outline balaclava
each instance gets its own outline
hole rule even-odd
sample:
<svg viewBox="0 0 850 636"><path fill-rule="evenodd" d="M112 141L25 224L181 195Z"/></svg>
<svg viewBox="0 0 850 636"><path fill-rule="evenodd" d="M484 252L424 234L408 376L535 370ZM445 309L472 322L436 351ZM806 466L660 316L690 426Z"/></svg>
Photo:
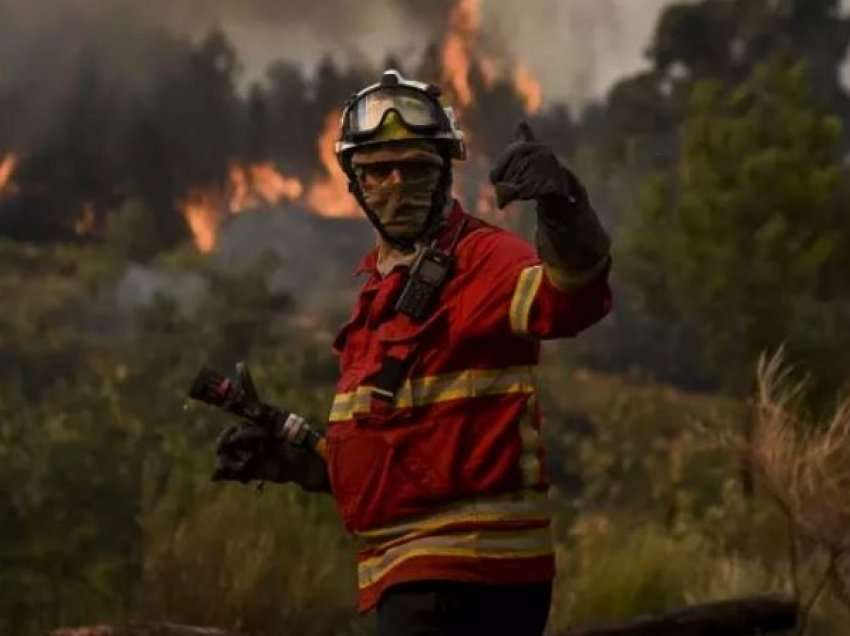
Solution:
<svg viewBox="0 0 850 636"><path fill-rule="evenodd" d="M383 234L393 243L407 244L408 250L413 249L413 239L424 238L423 232L429 224L428 231L439 225L448 196L448 184L450 180L450 162L432 142L420 140L412 140L381 144L356 150L351 156L351 165L358 180L363 203L380 224ZM367 186L363 179L363 166L387 162L416 164L416 168L411 170L399 181L391 181ZM435 207L439 209L435 215Z"/></svg>

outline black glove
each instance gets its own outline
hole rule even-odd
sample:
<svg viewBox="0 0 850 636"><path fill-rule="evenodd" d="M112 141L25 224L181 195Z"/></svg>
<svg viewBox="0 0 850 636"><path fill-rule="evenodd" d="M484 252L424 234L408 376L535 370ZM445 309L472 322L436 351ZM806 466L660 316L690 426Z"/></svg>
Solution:
<svg viewBox="0 0 850 636"><path fill-rule="evenodd" d="M554 153L547 145L536 142L530 128L525 121L518 125L517 140L507 147L491 172L490 178L495 187L498 207L502 208L514 200L536 199L538 220L536 239L539 256L550 268L550 274L561 272L560 280L563 287L576 286L605 270L610 241L590 203L586 190L577 177L559 162Z"/></svg>
<svg viewBox="0 0 850 636"><path fill-rule="evenodd" d="M325 462L318 454L270 435L266 429L255 425L233 425L225 430L219 438L216 450L217 459L215 471L212 476L212 481L239 481L243 483L253 480L281 483L296 482L305 490L311 492L331 492Z"/></svg>
<svg viewBox="0 0 850 636"><path fill-rule="evenodd" d="M583 189L575 176L561 164L551 149L546 145L535 141L527 122L521 122L518 127L517 140L508 146L497 161L490 174L490 179L496 190L497 204L500 209L515 200L525 200L534 199L541 201L559 199L574 203L585 196Z"/></svg>

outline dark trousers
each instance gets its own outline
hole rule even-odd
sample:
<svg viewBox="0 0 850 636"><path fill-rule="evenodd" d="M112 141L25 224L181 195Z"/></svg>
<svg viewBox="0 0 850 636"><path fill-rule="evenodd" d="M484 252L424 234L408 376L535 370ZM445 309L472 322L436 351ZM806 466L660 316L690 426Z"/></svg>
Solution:
<svg viewBox="0 0 850 636"><path fill-rule="evenodd" d="M538 584L514 585L490 585L449 581L420 581L393 586L384 592L377 607L377 636L542 636L546 624L550 607L552 587L550 582Z"/></svg>

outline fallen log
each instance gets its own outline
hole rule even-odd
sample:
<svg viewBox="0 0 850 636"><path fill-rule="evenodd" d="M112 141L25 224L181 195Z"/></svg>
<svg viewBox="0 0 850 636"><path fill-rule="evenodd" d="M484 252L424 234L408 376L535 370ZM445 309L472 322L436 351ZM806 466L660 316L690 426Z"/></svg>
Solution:
<svg viewBox="0 0 850 636"><path fill-rule="evenodd" d="M760 596L698 605L654 616L645 616L620 624L570 630L557 636L752 636L794 629L796 625L798 606L793 600L770 596ZM214 628L205 628L169 623L131 623L124 625L103 625L73 628L64 628L52 631L49 636L243 636L236 633Z"/></svg>
<svg viewBox="0 0 850 636"><path fill-rule="evenodd" d="M641 617L624 623L571 630L559 636L751 636L795 629L797 621L798 604L790 599L772 596L759 596L698 605L658 615Z"/></svg>

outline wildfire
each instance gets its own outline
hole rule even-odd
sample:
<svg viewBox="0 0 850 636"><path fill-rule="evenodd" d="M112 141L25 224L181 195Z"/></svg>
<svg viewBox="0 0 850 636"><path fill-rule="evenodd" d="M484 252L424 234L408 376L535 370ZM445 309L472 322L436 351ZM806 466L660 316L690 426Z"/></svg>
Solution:
<svg viewBox="0 0 850 636"><path fill-rule="evenodd" d="M347 217L360 215L358 205L348 190L347 179L338 165L334 151L334 145L338 132L339 111L334 111L327 116L317 144L320 159L325 171L324 175L319 177L306 189L298 178L284 176L269 162L245 165L235 162L230 166L227 181L223 186L194 189L179 201L179 206L187 220L199 250L206 253L214 249L219 228L228 216L237 214L266 205L271 205L286 201L300 201L317 214L329 217Z"/></svg>
<svg viewBox="0 0 850 636"><path fill-rule="evenodd" d="M533 77L528 69L522 63L516 65L514 73L514 87L516 91L524 100L526 113L533 114L538 112L542 104L542 89L540 83Z"/></svg>
<svg viewBox="0 0 850 636"><path fill-rule="evenodd" d="M477 70L485 87L489 90L493 88L500 77L509 76L515 90L523 100L526 112L532 114L538 112L542 104L542 90L539 82L522 62L512 65L506 60L500 60L479 47L481 24L481 0L458 0L450 13L447 33L443 40L441 51L442 80L452 94L456 110L461 111L475 101L474 91L470 83L470 72L473 68Z"/></svg>
<svg viewBox="0 0 850 636"><path fill-rule="evenodd" d="M228 216L283 201L297 201L318 215L329 217L360 217L359 206L348 190L348 180L339 166L334 151L334 144L339 132L340 110L334 110L327 115L317 141L317 147L323 171L305 187L298 179L281 175L270 162L247 165L236 163L231 165L226 183L218 187L191 190L180 202L180 206L195 237L195 241L200 251L207 252L213 249L220 226ZM476 89L490 91L501 81L509 84L522 100L527 114L537 113L542 105L542 90L539 82L525 65L508 60L496 50L487 48L481 37L482 15L482 0L457 0L450 13L448 27L440 49L441 81L456 112L460 115L476 101ZM491 187L475 187L489 162L483 155L477 153L470 158L477 162L472 170L461 168L455 175L453 194L461 199L466 191L472 194L473 204L479 214L491 219L498 219L502 213L496 210L494 195ZM467 145L474 131L466 130ZM0 190L2 186L3 171L0 163ZM480 84L473 84L473 75Z"/></svg>
<svg viewBox="0 0 850 636"><path fill-rule="evenodd" d="M211 251L215 244L219 227L228 216L266 205L272 205L285 201L295 201L303 194L303 186L298 179L285 176L278 171L270 161L246 166L235 162L230 165L227 183L224 187L197 188L191 191L178 203L194 236L197 247L204 253Z"/></svg>
<svg viewBox="0 0 850 636"><path fill-rule="evenodd" d="M18 159L14 153L5 154L0 161L0 195L2 195L7 185L10 185L12 175L16 167Z"/></svg>
<svg viewBox="0 0 850 636"><path fill-rule="evenodd" d="M472 103L473 99L472 89L469 82L469 72L472 66L472 52L475 40L479 31L481 19L480 0L459 0L450 14L448 31L443 42L441 54L443 81L449 85L457 100L457 106L464 107Z"/></svg>
<svg viewBox="0 0 850 636"><path fill-rule="evenodd" d="M233 213L239 213L252 208L258 207L263 204L274 205L284 200L293 201L299 198L303 191L303 186L297 178L286 177L276 170L272 163L266 162L245 167L237 163L233 163L230 168L229 175L232 192L228 208Z"/></svg>
<svg viewBox="0 0 850 636"><path fill-rule="evenodd" d="M92 233L95 227L96 221L96 217L94 204L90 202L86 202L83 207L81 214L77 220L75 221L74 230L77 236L84 236Z"/></svg>
<svg viewBox="0 0 850 636"><path fill-rule="evenodd" d="M211 251L215 245L218 228L222 220L221 208L213 196L201 191L196 191L189 194L181 203L182 209L191 230L194 236L196 245L200 251L206 253Z"/></svg>
<svg viewBox="0 0 850 636"><path fill-rule="evenodd" d="M310 186L306 197L306 201L309 207L322 216L335 217L354 217L359 216L359 206L348 190L348 181L337 162L334 150L334 144L338 134L339 121L341 114L337 109L327 115L322 132L318 141L319 157L327 175L318 179Z"/></svg>

